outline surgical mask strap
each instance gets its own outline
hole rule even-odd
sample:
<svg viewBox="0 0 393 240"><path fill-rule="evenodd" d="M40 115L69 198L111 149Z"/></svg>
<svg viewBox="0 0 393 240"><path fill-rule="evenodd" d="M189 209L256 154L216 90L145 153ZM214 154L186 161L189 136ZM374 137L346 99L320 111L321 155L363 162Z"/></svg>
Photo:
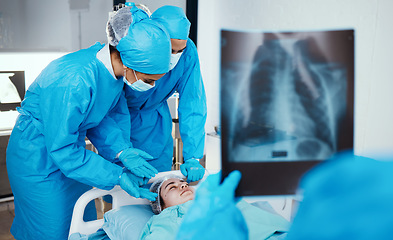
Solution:
<svg viewBox="0 0 393 240"><path fill-rule="evenodd" d="M154 87L155 86L155 82L154 85L148 84L143 81L144 80L138 79L138 78L134 70L132 69L136 80L135 82L131 84L131 83L127 81L126 76L126 70L125 68L124 74L123 81L132 89L139 92L143 92L148 90Z"/></svg>
<svg viewBox="0 0 393 240"><path fill-rule="evenodd" d="M127 70L125 67L124 72L123 79L124 83L125 83L130 86L131 86L131 83L127 80L126 75L126 70Z"/></svg>
<svg viewBox="0 0 393 240"><path fill-rule="evenodd" d="M133 73L135 77L136 81L140 80L139 78L138 80L137 74L136 76L135 70L131 69L133 70ZM143 80L141 80L141 81L142 81Z"/></svg>
<svg viewBox="0 0 393 240"><path fill-rule="evenodd" d="M151 86L150 87L150 88L155 86L155 82L154 81L153 85L146 83L141 79L138 79L138 78L135 71L133 69L133 71L136 81L140 81L141 82L145 85Z"/></svg>

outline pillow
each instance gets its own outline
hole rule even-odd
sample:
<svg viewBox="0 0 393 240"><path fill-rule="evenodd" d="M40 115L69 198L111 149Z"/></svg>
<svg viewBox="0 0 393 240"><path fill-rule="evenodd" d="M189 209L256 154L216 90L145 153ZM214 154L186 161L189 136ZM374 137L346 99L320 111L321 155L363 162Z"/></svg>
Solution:
<svg viewBox="0 0 393 240"><path fill-rule="evenodd" d="M134 239L138 239L145 225L154 214L151 209L150 205L126 205L121 207L117 209L113 209L109 211L104 214L104 223L103 228L107 234L109 238L113 240L128 239L132 240Z"/></svg>

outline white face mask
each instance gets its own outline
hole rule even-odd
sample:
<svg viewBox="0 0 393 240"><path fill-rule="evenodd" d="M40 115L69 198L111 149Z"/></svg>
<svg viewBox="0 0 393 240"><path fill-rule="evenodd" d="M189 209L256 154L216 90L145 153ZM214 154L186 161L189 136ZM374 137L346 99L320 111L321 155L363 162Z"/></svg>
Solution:
<svg viewBox="0 0 393 240"><path fill-rule="evenodd" d="M146 83L140 79L138 79L134 70L133 71L134 75L137 80L137 81L131 84L126 78L126 71L125 69L124 74L123 81L132 89L136 91L143 92L148 90L154 87L155 85L155 83L152 85Z"/></svg>
<svg viewBox="0 0 393 240"><path fill-rule="evenodd" d="M175 54L171 54L170 65L170 69L168 70L172 70L175 67L179 60L183 52L182 52Z"/></svg>

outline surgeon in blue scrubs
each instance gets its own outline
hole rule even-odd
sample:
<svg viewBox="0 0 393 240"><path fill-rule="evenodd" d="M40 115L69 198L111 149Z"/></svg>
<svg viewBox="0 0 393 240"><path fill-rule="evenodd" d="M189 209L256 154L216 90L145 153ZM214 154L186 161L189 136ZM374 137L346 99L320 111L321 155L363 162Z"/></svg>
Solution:
<svg viewBox="0 0 393 240"><path fill-rule="evenodd" d="M64 56L50 63L41 73L28 89L19 111L20 113L10 138L7 150L7 171L14 196L15 216L11 231L16 239L67 239L74 204L79 197L92 186L104 189L111 189L117 184L133 196L154 199L156 195L149 195L147 190L139 187L158 171L145 161L151 157L139 149L134 148L130 140L130 118L123 89L136 76L144 81L157 80L169 70L170 54L171 49L170 38L164 27L149 18L146 13L132 5L119 11L108 24L118 41L115 47L97 43L90 47ZM104 157L85 149L85 140L87 136L99 150L108 144L113 152ZM124 168L115 163L123 164Z"/></svg>
<svg viewBox="0 0 393 240"><path fill-rule="evenodd" d="M199 162L204 153L205 135L205 125L207 112L205 91L201 75L198 54L195 44L188 38L190 27L190 23L181 8L173 6L164 6L159 8L152 14L151 18L165 26L171 38L172 48L170 71L159 80L155 82L155 87L150 89L126 88L125 93L131 118L131 141L134 146L150 154L154 158L148 162L159 171L166 171L171 170L173 154L172 121L167 100L175 92L179 92L179 105L178 109L180 134L183 142L183 154L185 162L181 166L181 172L187 177L188 181L196 181L202 178L205 170Z"/></svg>

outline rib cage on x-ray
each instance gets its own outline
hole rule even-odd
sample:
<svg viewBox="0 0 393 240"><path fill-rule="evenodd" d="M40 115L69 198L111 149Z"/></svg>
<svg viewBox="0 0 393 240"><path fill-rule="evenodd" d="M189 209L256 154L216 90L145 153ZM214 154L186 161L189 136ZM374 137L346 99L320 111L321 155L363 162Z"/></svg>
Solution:
<svg viewBox="0 0 393 240"><path fill-rule="evenodd" d="M238 88L238 93L235 101L244 101L249 103L248 112L244 110L244 103L239 102L226 107L223 111L229 111L226 115L231 116L229 122L230 139L229 144L231 161L280 161L325 159L336 151L337 141L338 121L345 112L346 78L346 69L339 65L314 56L308 50L309 39L304 40L292 39L272 39L265 40L255 53L253 62L248 71L248 84L243 84L247 89ZM223 68L223 77L229 76L231 72L242 71L240 67L233 64Z"/></svg>

